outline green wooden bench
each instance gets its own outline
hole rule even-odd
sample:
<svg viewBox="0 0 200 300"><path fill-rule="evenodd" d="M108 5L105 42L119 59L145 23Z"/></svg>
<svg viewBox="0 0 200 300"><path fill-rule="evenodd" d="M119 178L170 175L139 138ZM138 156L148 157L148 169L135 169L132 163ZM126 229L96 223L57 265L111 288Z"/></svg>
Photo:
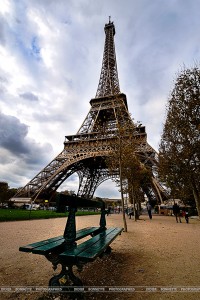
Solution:
<svg viewBox="0 0 200 300"><path fill-rule="evenodd" d="M106 215L105 204L103 201L98 201L90 200L74 196L59 194L57 201L58 201L58 207L59 211L65 211L67 206L69 212L66 225L63 236L59 236L38 242L33 243L19 248L19 251L28 252L35 254L44 255L53 265L54 271L57 267L59 263L62 267L61 273L51 278L49 282L49 286L68 286L72 285L77 286L82 286L83 284L80 278L75 275L73 271L75 265L80 272L84 265L94 260L99 257L101 258L105 253L110 253L111 251L110 245L115 238L123 231L123 228L114 227L107 229L105 215ZM100 222L99 227L87 227L76 231L76 224L75 215L78 207L101 208ZM85 241L76 243L87 236L90 238Z"/></svg>

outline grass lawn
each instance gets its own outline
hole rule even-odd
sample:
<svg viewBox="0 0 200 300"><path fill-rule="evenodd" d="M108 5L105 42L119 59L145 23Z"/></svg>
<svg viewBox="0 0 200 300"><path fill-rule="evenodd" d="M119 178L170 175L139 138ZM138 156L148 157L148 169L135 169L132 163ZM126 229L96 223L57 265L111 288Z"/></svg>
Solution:
<svg viewBox="0 0 200 300"><path fill-rule="evenodd" d="M15 221L22 220L39 219L58 218L63 217L65 217L69 214L67 213L58 213L54 211L42 210L31 210L33 211L18 209L12 209L6 208L8 209L0 209L0 222L5 221ZM75 214L78 216L87 215L99 214L98 212L86 211L79 211Z"/></svg>

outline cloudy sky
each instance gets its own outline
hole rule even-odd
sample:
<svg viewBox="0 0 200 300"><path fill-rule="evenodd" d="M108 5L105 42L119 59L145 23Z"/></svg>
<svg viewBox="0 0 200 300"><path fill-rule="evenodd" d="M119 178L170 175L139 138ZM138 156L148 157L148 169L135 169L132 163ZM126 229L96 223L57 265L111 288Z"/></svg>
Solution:
<svg viewBox="0 0 200 300"><path fill-rule="evenodd" d="M64 135L76 134L90 108L89 100L95 96L100 74L104 44L104 26L110 15L116 29L115 41L120 87L121 91L127 95L129 110L133 118L145 125L148 136L148 143L158 150L165 114L165 108L177 74L184 66L190 67L199 62L200 56L200 0L43 0L0 0L0 181L7 181L10 187L22 187L63 150ZM96 196L117 197L119 192L109 180L96 191ZM78 184L78 177L74 175L65 182L63 188L77 190Z"/></svg>

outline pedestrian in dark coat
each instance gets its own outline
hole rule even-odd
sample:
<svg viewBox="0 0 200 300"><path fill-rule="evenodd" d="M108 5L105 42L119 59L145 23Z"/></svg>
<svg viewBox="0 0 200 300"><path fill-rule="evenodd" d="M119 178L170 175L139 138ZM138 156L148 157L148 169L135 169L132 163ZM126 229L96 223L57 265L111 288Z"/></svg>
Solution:
<svg viewBox="0 0 200 300"><path fill-rule="evenodd" d="M151 213L152 208L149 202L147 204L147 210L149 217L149 219L152 219L152 211Z"/></svg>
<svg viewBox="0 0 200 300"><path fill-rule="evenodd" d="M178 224L178 219L181 224L181 219L180 208L178 204L176 202L173 206L173 214L175 215L176 221Z"/></svg>

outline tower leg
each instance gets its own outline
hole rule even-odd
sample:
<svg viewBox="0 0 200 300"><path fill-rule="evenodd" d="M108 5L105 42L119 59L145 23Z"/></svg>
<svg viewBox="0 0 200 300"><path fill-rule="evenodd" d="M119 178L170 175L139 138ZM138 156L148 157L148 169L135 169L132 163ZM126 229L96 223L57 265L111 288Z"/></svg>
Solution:
<svg viewBox="0 0 200 300"><path fill-rule="evenodd" d="M90 199L92 198L97 187L99 183L100 178L100 174L99 170L89 169L91 168L85 168L79 175L80 182L78 191L77 196L85 197L86 198Z"/></svg>

